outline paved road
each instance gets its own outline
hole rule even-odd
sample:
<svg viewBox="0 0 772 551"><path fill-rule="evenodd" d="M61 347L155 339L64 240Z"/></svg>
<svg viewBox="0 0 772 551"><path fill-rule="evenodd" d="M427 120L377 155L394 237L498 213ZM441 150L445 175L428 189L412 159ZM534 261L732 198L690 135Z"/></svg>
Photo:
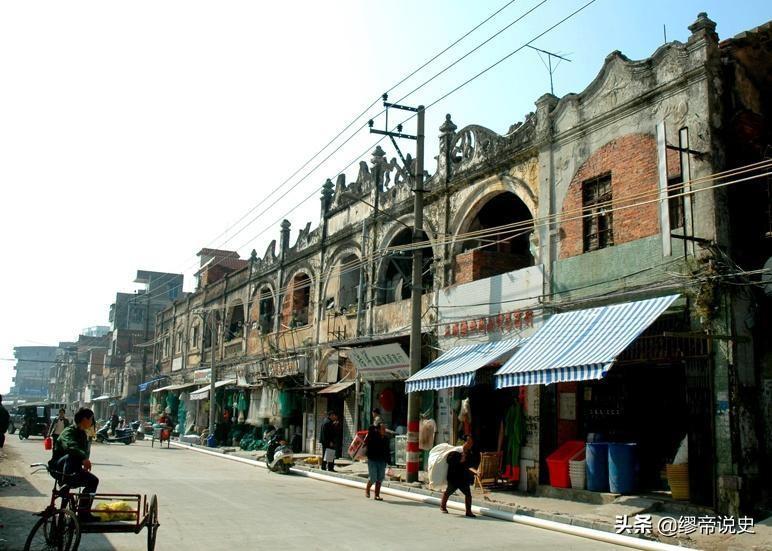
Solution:
<svg viewBox="0 0 772 551"><path fill-rule="evenodd" d="M590 550L616 548L595 541L482 517L468 519L455 512L444 516L434 507L387 496L384 502L366 501L361 491L297 476L280 476L262 469L182 449L151 448L147 441L130 445L93 445L92 450L93 471L101 478L100 492L158 494L160 506L160 526L156 550L279 549L344 549L368 550L375 549L533 549ZM44 508L53 483L45 472L30 476L28 464L48 459L40 438L21 442L13 437L8 439L5 450L6 457L0 460L0 476L13 479L17 486L0 488L0 521L5 525L0 531L0 549L18 549L35 519L30 513ZM140 550L146 545L145 531L140 534L84 535L80 546L85 550Z"/></svg>

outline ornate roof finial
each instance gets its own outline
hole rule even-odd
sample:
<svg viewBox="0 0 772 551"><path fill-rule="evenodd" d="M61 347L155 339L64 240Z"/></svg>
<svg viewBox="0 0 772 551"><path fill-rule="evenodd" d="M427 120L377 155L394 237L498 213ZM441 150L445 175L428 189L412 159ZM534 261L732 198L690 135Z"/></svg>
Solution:
<svg viewBox="0 0 772 551"><path fill-rule="evenodd" d="M454 133L457 127L453 122L450 114L446 114L445 122L441 125L439 129L442 136Z"/></svg>
<svg viewBox="0 0 772 551"><path fill-rule="evenodd" d="M372 163L375 164L384 161L386 154L384 150L382 149L380 145L377 145L375 149L372 154Z"/></svg>
<svg viewBox="0 0 772 551"><path fill-rule="evenodd" d="M709 18L706 12L700 12L697 17L697 20L687 28L694 34L702 30L706 30L711 33L715 33L716 23Z"/></svg>
<svg viewBox="0 0 772 551"><path fill-rule="evenodd" d="M281 222L281 226L282 230L286 230L285 231L290 229L291 225L290 221L286 219L285 219Z"/></svg>
<svg viewBox="0 0 772 551"><path fill-rule="evenodd" d="M257 259L257 253L255 249L251 250L250 259L251 262L255 262Z"/></svg>
<svg viewBox="0 0 772 551"><path fill-rule="evenodd" d="M331 180L331 179L328 178L325 182L322 187L322 198L328 198L332 196L333 195L334 185Z"/></svg>

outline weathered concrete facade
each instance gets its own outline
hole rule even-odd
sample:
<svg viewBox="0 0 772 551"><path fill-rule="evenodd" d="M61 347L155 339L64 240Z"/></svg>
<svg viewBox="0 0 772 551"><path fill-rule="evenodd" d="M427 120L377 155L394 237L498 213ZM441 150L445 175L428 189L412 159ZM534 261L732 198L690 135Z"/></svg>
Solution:
<svg viewBox="0 0 772 551"><path fill-rule="evenodd" d="M539 98L535 111L502 136L474 124L459 130L449 115L440 129L436 171L426 177L422 320L424 337L423 366L434 358L441 338L496 338L525 328L511 310L527 307L531 329L557 311L677 292L683 296L669 315L699 354L682 354L689 424L703 427L688 434L696 457L711 465L696 481L707 486L699 500L727 512L745 508L765 497L755 490L763 476L759 468L769 450L769 424L752 422L753 414L769 407L769 396L758 390L770 381L768 345L759 345L760 322L749 329L748 316L758 322L769 309L768 300L719 283L731 273L715 271L738 249L748 270L760 267L769 255L736 248L732 225L738 216L760 221L765 214L742 194L732 203L734 187L713 187L716 173L762 159L769 140L769 26L719 44L714 23L700 13L687 43L666 43L647 59L633 62L617 51L609 55L596 79L581 93ZM244 268L202 279L207 284L157 315L154 360L158 372L177 382L191 382L194 371L214 365L219 380L239 377L303 395L303 442L311 448L322 407L314 392L336 381L352 381L357 377L344 349L397 342L406 350L410 319L409 286L413 197L408 172L378 147L351 183L343 176L323 184L319 226L306 225L291 244L288 220L261 257L254 251ZM572 427L539 425L556 389L534 387L527 390L529 458L537 465ZM490 292L486 311L459 311L444 298L481 281L499 282L506 278L513 282L504 294ZM339 398L327 397L327 404L340 404L350 432L366 423L369 402L358 379ZM745 135L755 152L731 144ZM667 345L678 354L683 340ZM769 247L769 240L758 239L758 247ZM481 316L472 326L465 317Z"/></svg>

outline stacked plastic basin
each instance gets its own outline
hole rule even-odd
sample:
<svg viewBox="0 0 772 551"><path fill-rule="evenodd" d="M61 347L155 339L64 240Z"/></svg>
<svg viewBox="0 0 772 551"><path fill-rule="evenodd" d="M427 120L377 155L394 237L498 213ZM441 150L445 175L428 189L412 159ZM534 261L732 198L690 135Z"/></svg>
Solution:
<svg viewBox="0 0 772 551"><path fill-rule="evenodd" d="M584 447L572 457L569 462L569 473L572 489L584 489L586 482L586 448Z"/></svg>
<svg viewBox="0 0 772 551"><path fill-rule="evenodd" d="M574 456L584 448L585 444L583 441L568 441L561 446L546 458L551 486L561 488L570 488L569 462Z"/></svg>

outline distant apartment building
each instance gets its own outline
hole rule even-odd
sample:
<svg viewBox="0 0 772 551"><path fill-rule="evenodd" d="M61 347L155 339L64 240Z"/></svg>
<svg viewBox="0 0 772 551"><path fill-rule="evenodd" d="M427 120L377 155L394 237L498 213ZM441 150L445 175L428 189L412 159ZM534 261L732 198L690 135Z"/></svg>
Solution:
<svg viewBox="0 0 772 551"><path fill-rule="evenodd" d="M13 378L13 385L9 393L21 399L32 400L41 400L46 398L48 394L48 373L54 362L57 350L57 346L22 346L14 348L14 355L16 359L15 374Z"/></svg>

